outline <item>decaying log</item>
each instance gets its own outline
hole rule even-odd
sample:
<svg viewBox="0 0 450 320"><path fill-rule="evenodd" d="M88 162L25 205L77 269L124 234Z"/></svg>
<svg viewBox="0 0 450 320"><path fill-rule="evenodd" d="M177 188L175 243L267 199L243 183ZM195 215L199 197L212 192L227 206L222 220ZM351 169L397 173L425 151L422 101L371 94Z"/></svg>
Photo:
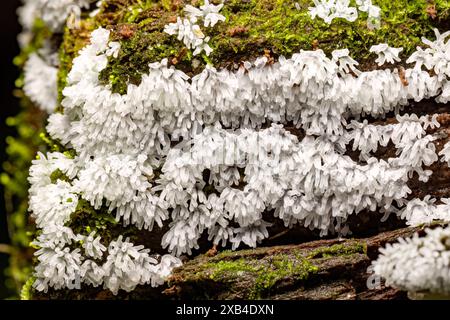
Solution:
<svg viewBox="0 0 450 320"><path fill-rule="evenodd" d="M187 263L181 268L175 271L169 282L171 287L162 292L167 298L187 299L191 297L211 299L251 299L255 298L272 299L308 299L321 300L336 299L343 300L366 299L406 299L406 293L385 286L370 273L371 261L377 257L379 248L396 241L399 237L408 237L422 229L418 228L405 228L379 234L373 237L361 239L335 239L314 241L297 245L268 247L234 252L223 252L214 257L201 256Z"/></svg>
<svg viewBox="0 0 450 320"><path fill-rule="evenodd" d="M176 269L166 285L156 288L142 285L131 293L121 292L115 297L110 291L99 288L85 287L80 290L51 291L45 294L37 294L33 298L42 299L158 299L162 300L201 299L272 299L327 300L331 299L344 300L376 300L407 299L407 293L384 286L383 282L372 275L369 268L372 260L376 259L380 248L403 237L411 237L415 232L424 233L424 228L403 228L382 233L372 237L356 239L333 239L313 241L295 245L274 246L233 252L229 251L201 255L187 262L181 267Z"/></svg>

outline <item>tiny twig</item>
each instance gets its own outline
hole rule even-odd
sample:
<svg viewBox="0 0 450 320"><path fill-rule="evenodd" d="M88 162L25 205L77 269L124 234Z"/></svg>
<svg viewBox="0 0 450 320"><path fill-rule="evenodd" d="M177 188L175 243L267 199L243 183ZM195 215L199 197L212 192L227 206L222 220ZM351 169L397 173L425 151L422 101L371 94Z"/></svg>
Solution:
<svg viewBox="0 0 450 320"><path fill-rule="evenodd" d="M273 240L282 236L286 234L291 230L288 229L286 230L285 230L269 238L268 240Z"/></svg>

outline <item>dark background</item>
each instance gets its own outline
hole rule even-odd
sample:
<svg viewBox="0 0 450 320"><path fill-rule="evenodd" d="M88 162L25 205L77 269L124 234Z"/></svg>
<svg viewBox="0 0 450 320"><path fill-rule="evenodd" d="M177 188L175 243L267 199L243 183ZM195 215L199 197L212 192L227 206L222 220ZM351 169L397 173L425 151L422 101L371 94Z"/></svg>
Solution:
<svg viewBox="0 0 450 320"><path fill-rule="evenodd" d="M20 4L20 0L1 0L0 23L0 80L0 161L2 164L5 159L5 138L15 132L5 126L5 122L6 118L15 114L18 112L18 101L13 97L14 81L18 76L19 72L12 62L13 58L20 52L16 40L17 34L21 31L17 20L16 9ZM8 233L6 225L6 218L3 194L3 188L0 184L0 243L8 243ZM7 256L0 253L0 300L9 297L12 293L7 291L4 284L5 280L4 273L8 260Z"/></svg>

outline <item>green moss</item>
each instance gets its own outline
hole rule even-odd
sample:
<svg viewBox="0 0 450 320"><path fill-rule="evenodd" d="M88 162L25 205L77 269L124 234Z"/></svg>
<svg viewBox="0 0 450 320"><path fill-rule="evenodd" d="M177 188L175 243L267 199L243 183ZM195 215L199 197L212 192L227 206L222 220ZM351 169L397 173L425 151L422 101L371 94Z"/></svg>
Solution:
<svg viewBox="0 0 450 320"><path fill-rule="evenodd" d="M127 92L127 88L128 84L139 84L143 74L148 73L149 68L148 64L155 61L159 61L167 57L175 56L183 47L173 38L161 32L154 32L150 37L146 31L135 31L135 33L131 39L122 42L121 52L117 59L111 58L107 68L102 71L99 78L105 84L111 84L113 91L123 94ZM190 56L186 55L181 59L180 63L184 63L189 64L190 60Z"/></svg>
<svg viewBox="0 0 450 320"><path fill-rule="evenodd" d="M36 279L34 278L36 277L30 277L23 286L20 293L20 300L31 300L32 298L33 287L32 287Z"/></svg>
<svg viewBox="0 0 450 320"><path fill-rule="evenodd" d="M137 244L141 243L139 237L139 230L133 225L125 227L120 223L116 221L114 212L110 212L106 206L102 206L100 209L96 209L87 201L83 199L79 199L76 209L71 215L69 222L65 225L69 227L77 234L82 234L87 235L93 232L102 237L102 243L107 244L116 239L121 235L125 238L129 237L131 242Z"/></svg>
<svg viewBox="0 0 450 320"><path fill-rule="evenodd" d="M318 273L319 268L307 260L298 256L293 260L281 255L273 258L271 265L268 269L261 270L256 280L254 289L251 293L249 298L253 299L257 299L261 298L280 281L288 277L292 277L298 281L305 280L312 274Z"/></svg>
<svg viewBox="0 0 450 320"><path fill-rule="evenodd" d="M355 240L349 241L344 244L338 244L327 247L321 247L315 250L299 249L292 249L288 252L275 252L268 256L266 250L262 249L256 249L242 250L237 253L230 250L222 251L212 259L208 259L195 275L188 274L189 281L196 282L204 282L205 279L209 279L218 284L235 288L242 288L243 298L252 299L258 299L270 297L274 290L285 282L290 285L294 282L304 284L309 281L311 276L317 274L320 270L321 265L327 264L326 260L341 257L351 260L353 255L366 254L367 250L366 243ZM237 282L243 282L243 285L236 285Z"/></svg>
<svg viewBox="0 0 450 320"><path fill-rule="evenodd" d="M450 14L448 1L438 0L431 2L426 0L402 1L379 0L375 2L382 10L382 26L376 30L369 30L367 26L367 14L361 13L356 22L349 22L343 19L335 19L330 26L319 19L311 19L307 8L312 5L312 1L306 0L234 0L226 1L221 13L227 18L226 22L217 24L214 28L204 29L205 33L212 38L209 43L214 50L210 57L202 56L196 57L199 63L194 69L192 52L186 49L181 42L163 32L164 26L184 14L182 9L188 1L183 4L178 1L126 1L119 7L116 0L108 0L106 6L117 8L113 17L105 11L96 19L97 23L112 27L114 40L122 42L122 50L117 59L110 59L109 66L102 72L100 79L105 83L110 83L114 92L126 93L128 83L139 84L143 73L148 73L148 63L158 62L164 58L188 74L199 73L207 62L217 67L229 67L265 54L276 58L282 55L288 57L302 49L311 50L315 45L329 54L335 49L348 48L353 56L362 64L362 69L371 67L374 58L369 51L371 45L385 42L393 46L404 48L403 58L412 53L421 42L421 36L433 37L432 27L446 25ZM426 10L434 4L438 16L433 19ZM300 4L301 10L296 9L296 3ZM212 1L218 3L222 1Z"/></svg>
<svg viewBox="0 0 450 320"><path fill-rule="evenodd" d="M247 298L252 299L260 299L268 295L275 285L284 279L289 278L298 281L304 281L312 274L318 273L319 269L308 260L302 257L299 254L293 255L278 254L271 257L270 261L253 259L221 260L217 262L211 262L205 265L205 269L211 279L215 281L235 281L235 279L244 279L246 273L253 282L247 293Z"/></svg>
<svg viewBox="0 0 450 320"><path fill-rule="evenodd" d="M393 46L405 48L404 54L408 55L414 51L416 46L420 44L422 36L432 36L431 28L441 21L445 21L448 17L448 10L443 10L444 1L437 1L437 12L439 19L434 20L427 14L428 0L400 0L396 1L384 0L376 0L376 5L380 6L382 14L381 28L376 30L369 30L366 22L367 14L361 13L358 19L354 22L349 22L343 19L336 19L330 26L318 18L313 20L309 15L307 8L312 5L312 1L306 0L301 1L287 0L253 0L249 1L233 0L227 3L221 13L227 17L227 23L218 24L218 33L213 37L211 42L217 49L212 55L211 60L219 62L226 59L226 51L231 47L235 53L229 51L230 54L240 54L249 55L248 51L253 52L255 47L260 49L259 55L264 53L261 43L274 54L287 56L302 49L312 50L314 41L318 41L318 47L328 54L337 48L348 48L354 57L361 61L369 58L368 48L375 43L386 42ZM244 27L249 30L247 34L231 37L225 32L236 27ZM301 10L296 9L296 3L300 4Z"/></svg>
<svg viewBox="0 0 450 320"><path fill-rule="evenodd" d="M48 148L51 152L63 152L65 149L59 141L53 139L45 132L41 132L39 135L39 136L41 140Z"/></svg>
<svg viewBox="0 0 450 320"><path fill-rule="evenodd" d="M88 234L94 231L98 234L108 236L108 230L113 226L117 225L118 223L114 218L111 213L110 214L106 208L96 210L91 206L89 202L83 199L79 199L78 202L77 207L74 213L72 213L68 226L73 229L74 232L78 234Z"/></svg>
<svg viewBox="0 0 450 320"><path fill-rule="evenodd" d="M188 70L191 66L192 54L184 48L183 44L175 38L163 32L164 26L174 19L182 7L173 5L170 1L128 1L129 8L121 7L115 11L113 21L107 20L108 25L112 25L112 40L121 42L121 51L118 58L110 58L108 67L100 74L100 80L105 84L111 84L113 92L126 93L128 84L139 84L143 73L148 73L148 64L153 62L160 61L165 58L170 58L172 62L176 62L178 68ZM96 23L104 25L105 16L111 17L106 10L96 17ZM117 6L116 1L106 1L105 7Z"/></svg>
<svg viewBox="0 0 450 320"><path fill-rule="evenodd" d="M51 181L53 184L55 183L59 180L63 181L70 182L70 181L69 177L65 174L59 169L56 169L50 176Z"/></svg>
<svg viewBox="0 0 450 320"><path fill-rule="evenodd" d="M356 242L353 244L339 244L328 247L322 247L313 251L308 255L308 259L323 258L327 258L339 256L347 256L360 253L361 254L367 254L367 245L364 243Z"/></svg>
<svg viewBox="0 0 450 320"><path fill-rule="evenodd" d="M251 260L250 262L244 259L237 260L233 260L229 261L223 260L216 263L212 263L206 266L212 270L211 273L210 278L214 280L220 279L224 277L224 275L230 275L228 274L237 275L240 273L248 272L252 273L259 272L260 268L253 266Z"/></svg>
<svg viewBox="0 0 450 320"><path fill-rule="evenodd" d="M63 152L63 153L66 157L70 159L74 159L76 155L76 151L74 149L70 149Z"/></svg>

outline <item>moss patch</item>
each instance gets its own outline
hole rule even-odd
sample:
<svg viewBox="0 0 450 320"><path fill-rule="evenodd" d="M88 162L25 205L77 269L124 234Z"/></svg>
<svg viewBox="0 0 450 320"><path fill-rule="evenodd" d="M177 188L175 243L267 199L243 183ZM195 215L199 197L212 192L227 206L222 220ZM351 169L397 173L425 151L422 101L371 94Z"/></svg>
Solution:
<svg viewBox="0 0 450 320"><path fill-rule="evenodd" d="M89 202L83 199L79 199L78 202L77 207L71 215L70 220L66 225L72 229L74 233L87 235L92 232L96 232L96 234L101 236L102 240L101 242L106 245L115 240L121 235L125 238L129 237L130 241L137 245L141 243L138 235L140 231L132 225L126 227L116 221L114 213L109 212L106 206L104 206L97 210L92 207Z"/></svg>
<svg viewBox="0 0 450 320"><path fill-rule="evenodd" d="M23 286L20 293L20 300L30 300L32 299L33 287L32 287L36 279L34 278L36 277L30 277Z"/></svg>
<svg viewBox="0 0 450 320"><path fill-rule="evenodd" d="M50 152L64 152L65 149L60 142L51 138L47 132L44 131L39 134L39 137L41 140L47 147Z"/></svg>
<svg viewBox="0 0 450 320"><path fill-rule="evenodd" d="M67 182L71 182L70 181L69 177L65 174L59 169L57 169L50 175L51 183L55 184L59 180Z"/></svg>
<svg viewBox="0 0 450 320"><path fill-rule="evenodd" d="M287 288L295 287L301 289L316 285L322 281L318 275L325 275L330 272L328 268L339 261L348 261L348 263L354 263L367 256L367 247L365 242L360 240L348 240L344 243L329 245L321 244L314 249L302 246L286 248L277 247L242 250L236 252L229 250L222 251L212 258L207 256L200 256L184 265L182 272L175 272L168 285L183 283L187 287L199 292L215 292L215 298L221 298L220 292L227 292L228 296L232 295L234 299L263 299L275 296Z"/></svg>
<svg viewBox="0 0 450 320"><path fill-rule="evenodd" d="M68 226L77 234L89 234L94 231L97 233L102 235L102 239L106 242L111 241L113 236L109 232L113 226L117 225L118 223L114 218L111 213L110 214L106 208L101 208L100 210L96 210L91 206L89 202L83 199L79 199L77 206L74 213L72 213L70 221L68 222Z"/></svg>
<svg viewBox="0 0 450 320"><path fill-rule="evenodd" d="M176 56L183 48L177 40L161 32L157 31L150 36L144 31L140 30L135 32L129 40L121 41L122 47L118 59L110 58L108 67L101 72L99 78L104 84L111 84L113 92L117 92L123 94L127 92L128 84L140 84L142 75L148 73L149 67L149 63L156 61L160 61L165 58ZM190 63L191 56L187 54L179 57L179 66L184 65L186 70Z"/></svg>
<svg viewBox="0 0 450 320"><path fill-rule="evenodd" d="M242 61L251 60L263 55L269 55L275 59L282 55L288 57L302 49L307 50L319 48L329 54L335 49L348 48L353 56L362 63L361 69L371 68L375 57L370 54L369 50L372 45L384 42L396 47L404 47L403 58L411 54L421 42L421 36L433 38L432 27L446 27L450 13L449 3L444 0L417 0L413 1L403 0L394 1L386 0L378 0L373 2L382 9L381 29L371 30L367 27L367 14L361 12L356 22L349 22L343 19L335 19L330 26L318 18L313 20L309 15L307 8L313 4L310 0L227 0L221 12L227 18L226 22L220 22L213 28L202 28L205 34L211 38L209 44L214 50L210 57L198 56L194 68L192 52L173 36L166 35L163 31L165 25L184 15L183 8L188 2L197 5L202 1L191 1L169 0L164 1L110 0L105 2L104 10L95 19L97 24L113 29L113 39L122 43L122 49L117 59L110 59L109 66L102 72L100 79L105 83L111 83L114 92L125 93L129 83L139 84L143 73L148 73L148 64L168 58L169 62L189 74L199 73L207 62L219 68L233 68L239 65ZM301 7L299 11L296 6L296 2ZM211 1L218 4L222 1Z"/></svg>
<svg viewBox="0 0 450 320"><path fill-rule="evenodd" d="M339 256L346 256L355 254L359 253L363 254L367 254L367 248L366 244L358 242L353 243L355 244L339 244L328 247L322 247L313 251L308 254L308 258L310 259L323 258L327 258Z"/></svg>
<svg viewBox="0 0 450 320"><path fill-rule="evenodd" d="M318 272L319 268L303 257L300 254L290 255L280 253L273 256L269 260L247 259L242 258L235 260L221 260L213 259L218 262L210 262L205 265L201 276L206 274L209 279L220 282L239 281L238 279L251 279L246 297L250 299L260 299L268 296L273 288L282 280L288 278L298 281L306 280L310 275Z"/></svg>

